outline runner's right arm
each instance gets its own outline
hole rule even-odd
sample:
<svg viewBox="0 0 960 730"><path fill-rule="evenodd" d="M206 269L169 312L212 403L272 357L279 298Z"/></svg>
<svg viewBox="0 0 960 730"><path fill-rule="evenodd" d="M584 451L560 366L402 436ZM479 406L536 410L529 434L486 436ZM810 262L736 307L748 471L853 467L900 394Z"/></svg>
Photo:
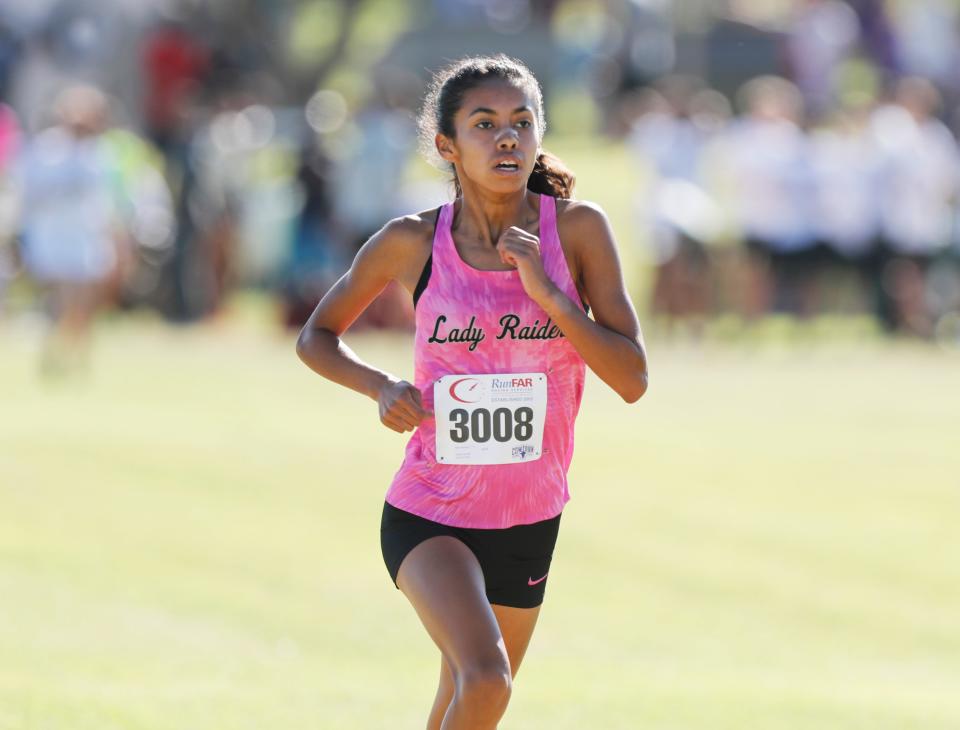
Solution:
<svg viewBox="0 0 960 730"><path fill-rule="evenodd" d="M391 281L405 275L416 257L422 237L422 220L412 216L393 220L368 240L359 251L351 267L322 298L304 326L297 341L297 354L306 365L325 378L363 394L378 402L381 422L393 430L401 433L415 429L422 419L430 415L423 407L420 392L415 386L364 362L341 340L341 336Z"/></svg>

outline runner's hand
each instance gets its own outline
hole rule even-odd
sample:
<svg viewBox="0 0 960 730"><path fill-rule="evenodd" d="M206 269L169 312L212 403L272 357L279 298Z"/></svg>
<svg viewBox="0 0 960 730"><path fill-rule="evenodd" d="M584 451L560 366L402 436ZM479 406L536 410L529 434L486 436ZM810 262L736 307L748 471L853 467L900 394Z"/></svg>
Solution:
<svg viewBox="0 0 960 730"><path fill-rule="evenodd" d="M423 407L421 393L416 387L407 381L400 380L387 383L380 391L378 395L378 403L381 422L389 428L399 433L414 430L424 418L433 415Z"/></svg>
<svg viewBox="0 0 960 730"><path fill-rule="evenodd" d="M556 288L545 272L540 253L539 237L518 227L512 226L503 233L498 241L497 246L501 261L515 267L518 271L525 291L533 300L539 302L551 295Z"/></svg>

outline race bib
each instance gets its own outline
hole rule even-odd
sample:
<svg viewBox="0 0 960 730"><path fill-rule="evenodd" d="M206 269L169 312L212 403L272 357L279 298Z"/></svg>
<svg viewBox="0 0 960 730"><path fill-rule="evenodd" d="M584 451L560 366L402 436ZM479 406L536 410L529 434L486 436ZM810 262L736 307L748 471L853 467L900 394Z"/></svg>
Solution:
<svg viewBox="0 0 960 730"><path fill-rule="evenodd" d="M547 398L547 382L545 373L446 375L434 383L434 410L436 422L436 462L444 464L472 465L514 463L539 459L541 455Z"/></svg>

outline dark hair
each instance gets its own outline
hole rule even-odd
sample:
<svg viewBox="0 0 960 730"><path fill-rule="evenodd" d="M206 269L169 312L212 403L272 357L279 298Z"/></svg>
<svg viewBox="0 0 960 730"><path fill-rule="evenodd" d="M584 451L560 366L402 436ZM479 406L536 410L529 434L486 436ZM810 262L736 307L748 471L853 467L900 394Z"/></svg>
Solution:
<svg viewBox="0 0 960 730"><path fill-rule="evenodd" d="M454 117L462 105L465 94L482 83L492 80L503 80L514 84L528 93L534 102L541 142L546 125L541 87L531 71L521 62L502 54L485 57L466 57L442 69L434 75L419 116L418 123L421 150L431 163L441 168L446 165L435 149L435 138L438 133L455 139ZM570 198L575 184L575 175L564 163L541 147L527 184L528 190L557 197ZM454 170L454 183L458 197L462 191Z"/></svg>

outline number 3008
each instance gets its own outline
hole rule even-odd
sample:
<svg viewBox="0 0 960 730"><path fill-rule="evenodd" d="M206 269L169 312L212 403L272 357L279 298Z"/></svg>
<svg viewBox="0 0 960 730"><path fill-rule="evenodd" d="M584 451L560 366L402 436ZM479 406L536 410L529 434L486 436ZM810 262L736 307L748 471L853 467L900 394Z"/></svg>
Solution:
<svg viewBox="0 0 960 730"><path fill-rule="evenodd" d="M508 408L498 408L491 413L487 408L475 408L472 413L460 408L451 411L449 417L453 427L450 431L450 439L457 443L463 443L469 440L479 443L485 443L492 437L498 442L506 442L511 440L524 441L531 439L533 431L533 409L528 407L520 407L514 411Z"/></svg>

